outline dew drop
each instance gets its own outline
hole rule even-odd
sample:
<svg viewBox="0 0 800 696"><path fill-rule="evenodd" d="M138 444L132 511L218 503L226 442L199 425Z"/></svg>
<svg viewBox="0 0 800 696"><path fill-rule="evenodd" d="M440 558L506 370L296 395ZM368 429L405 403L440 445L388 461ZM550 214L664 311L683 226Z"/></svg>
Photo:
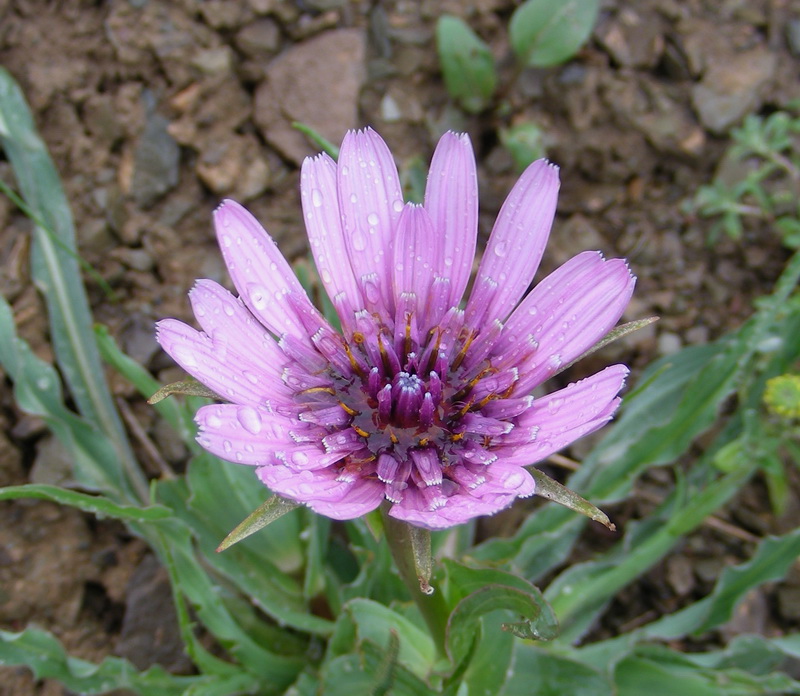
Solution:
<svg viewBox="0 0 800 696"><path fill-rule="evenodd" d="M225 248L230 247L232 243L231 237L228 235L223 235L222 238L222 243ZM223 223L226 227L229 224L226 216Z"/></svg>
<svg viewBox="0 0 800 696"><path fill-rule="evenodd" d="M379 218L377 214L373 212L368 215L367 220L368 224L372 226L377 226L380 222Z"/></svg>
<svg viewBox="0 0 800 696"><path fill-rule="evenodd" d="M248 296L255 309L260 310L264 309L266 307L268 300L268 293L266 289L261 286L253 285L248 290Z"/></svg>
<svg viewBox="0 0 800 696"><path fill-rule="evenodd" d="M179 344L174 346L173 351L175 359L185 367L194 367L198 365L197 357L193 349L189 346Z"/></svg>
<svg viewBox="0 0 800 696"><path fill-rule="evenodd" d="M48 377L43 376L37 379L36 383L37 387L41 390L46 390L49 386L50 382Z"/></svg>
<svg viewBox="0 0 800 696"><path fill-rule="evenodd" d="M242 375L251 383L255 385L259 383L259 379L258 375L252 372L246 370L242 370Z"/></svg>
<svg viewBox="0 0 800 696"><path fill-rule="evenodd" d="M327 284L331 283L332 282L332 278L330 273L327 268L323 268L321 272L321 277L323 282Z"/></svg>
<svg viewBox="0 0 800 696"><path fill-rule="evenodd" d="M452 257L448 256L449 257L445 257L444 262L445 266L450 267L453 265L454 261Z"/></svg>
<svg viewBox="0 0 800 696"><path fill-rule="evenodd" d="M223 448L226 453L230 453L232 450L232 443L228 440L224 440L223 443Z"/></svg>
<svg viewBox="0 0 800 696"><path fill-rule="evenodd" d="M259 433L262 428L262 420L260 415L256 409L252 407L242 407L237 410L237 419L244 429L254 435Z"/></svg>
<svg viewBox="0 0 800 696"><path fill-rule="evenodd" d="M353 248L357 251L363 251L366 247L366 240L364 234L357 229L353 234L352 240Z"/></svg>
<svg viewBox="0 0 800 696"><path fill-rule="evenodd" d="M350 198L350 202L354 204L357 203L358 199L358 198L357 194L353 193L351 193Z"/></svg>
<svg viewBox="0 0 800 696"><path fill-rule="evenodd" d="M508 245L506 241L501 241L494 247L494 251L495 255L502 258L506 256L508 249Z"/></svg>
<svg viewBox="0 0 800 696"><path fill-rule="evenodd" d="M308 455L304 452L300 451L294 451L291 456L291 460L294 464L298 466L302 466L308 463L309 459Z"/></svg>
<svg viewBox="0 0 800 696"><path fill-rule="evenodd" d="M206 315L206 310L204 306L199 304L196 304L194 308L195 315L198 317L202 317Z"/></svg>
<svg viewBox="0 0 800 696"><path fill-rule="evenodd" d="M339 168L339 173L344 176L347 176L349 173L349 168L345 165L344 165Z"/></svg>
<svg viewBox="0 0 800 696"><path fill-rule="evenodd" d="M223 305L223 311L227 316L231 317L233 316L235 312L234 307L227 303L226 303L224 304Z"/></svg>
<svg viewBox="0 0 800 696"><path fill-rule="evenodd" d="M323 199L322 194L320 190L315 188L311 193L312 205L317 208L321 207L323 203Z"/></svg>
<svg viewBox="0 0 800 696"><path fill-rule="evenodd" d="M209 426L213 428L218 428L222 426L223 422L221 418L214 414L208 416L206 423Z"/></svg>
<svg viewBox="0 0 800 696"><path fill-rule="evenodd" d="M393 202L392 207L395 212L401 212L404 206L403 201L398 199Z"/></svg>

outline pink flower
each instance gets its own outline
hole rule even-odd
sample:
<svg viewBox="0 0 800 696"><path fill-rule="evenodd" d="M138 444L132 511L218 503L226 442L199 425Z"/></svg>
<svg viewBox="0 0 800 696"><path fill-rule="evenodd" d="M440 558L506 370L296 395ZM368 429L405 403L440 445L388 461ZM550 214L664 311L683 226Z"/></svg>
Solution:
<svg viewBox="0 0 800 696"><path fill-rule="evenodd" d="M460 307L472 270L478 223L477 178L469 137L448 132L440 140L431 164L424 205L404 204L396 165L383 139L370 129L346 134L337 163L323 154L303 162L301 188L305 221L318 272L342 322L341 334L315 308L269 235L242 206L226 200L213 215L220 246L239 298L211 280L199 280L189 295L201 332L171 318L158 323L158 342L184 369L227 401L198 410L199 444L225 460L255 466L257 475L270 490L335 519L355 519L389 500L393 517L430 529L444 528L495 512L534 492L534 480L525 468L611 420L628 369L619 364L546 396L532 397L531 391L596 343L616 324L631 296L635 281L623 259L605 260L599 252L579 253L525 295L540 261L553 221L559 184L557 167L544 160L534 162L522 175L500 211L465 305Z"/></svg>

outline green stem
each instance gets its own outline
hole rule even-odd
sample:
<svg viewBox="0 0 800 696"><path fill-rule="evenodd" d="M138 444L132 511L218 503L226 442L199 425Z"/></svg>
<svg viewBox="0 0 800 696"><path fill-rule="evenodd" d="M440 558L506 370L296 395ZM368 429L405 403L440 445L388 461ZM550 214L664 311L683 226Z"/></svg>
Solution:
<svg viewBox="0 0 800 696"><path fill-rule="evenodd" d="M442 591L436 591L426 594L421 589L421 579L418 573L412 537L413 532L409 524L388 516L388 508L383 506L381 512L385 534L393 558L399 573L428 627L439 657L446 657L445 645L446 635L446 626L449 613Z"/></svg>

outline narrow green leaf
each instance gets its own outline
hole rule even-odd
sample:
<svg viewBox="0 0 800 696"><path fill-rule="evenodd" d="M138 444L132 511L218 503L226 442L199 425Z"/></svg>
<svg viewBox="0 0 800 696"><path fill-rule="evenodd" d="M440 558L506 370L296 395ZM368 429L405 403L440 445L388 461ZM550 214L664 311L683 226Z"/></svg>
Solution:
<svg viewBox="0 0 800 696"><path fill-rule="evenodd" d="M255 510L233 530L228 535L218 546L217 551L221 552L270 524L292 510L298 507L298 503L274 495Z"/></svg>
<svg viewBox="0 0 800 696"><path fill-rule="evenodd" d="M546 647L517 641L514 646L514 657L513 664L509 671L508 679L502 691L503 696L611 696L616 693L612 688L610 680L597 671L577 660L551 652Z"/></svg>
<svg viewBox="0 0 800 696"><path fill-rule="evenodd" d="M148 491L147 482L135 459L106 383L96 344L93 339L91 314L76 258L75 232L69 207L57 173L45 145L37 133L32 116L19 87L8 72L0 68L0 112L3 126L0 130L0 143L11 164L24 200L37 219L57 236L59 243L55 244L43 227L35 225L31 252L32 274L35 283L46 299L53 343L59 365L81 414L112 442L116 456L97 463L104 471L103 479L112 480L118 476L109 470L123 468L125 485L115 491L118 496L137 502L147 500Z"/></svg>
<svg viewBox="0 0 800 696"><path fill-rule="evenodd" d="M7 500L27 498L45 500L77 508L85 512L92 513L101 519L107 517L128 521L139 522L154 522L172 517L172 512L167 508L160 506L151 506L144 508L126 505L120 505L102 496L91 495L53 486L41 484L28 484L24 485L0 488L0 500Z"/></svg>
<svg viewBox="0 0 800 696"><path fill-rule="evenodd" d="M409 530L413 556L421 593L428 595L432 594L434 590L430 583L432 572L433 563L431 549L431 535L429 530L423 529L412 525Z"/></svg>
<svg viewBox="0 0 800 696"><path fill-rule="evenodd" d="M609 519L605 513L570 489L562 485L534 467L528 467L528 471L533 477L536 483L535 494L564 506L606 526L610 531L615 531L616 527Z"/></svg>
<svg viewBox="0 0 800 696"><path fill-rule="evenodd" d="M55 369L49 364L38 358L24 341L17 336L11 309L4 298L0 297L0 364L13 382L15 399L19 407L27 413L41 417L70 454L76 481L87 490L98 490L115 497L126 485L119 467L115 465L118 461L114 446L106 435L64 405L60 379Z"/></svg>
<svg viewBox="0 0 800 696"><path fill-rule="evenodd" d="M337 160L339 155L339 148L328 140L317 131L310 126L296 121L291 124L293 128L304 134L314 145L329 155L332 159Z"/></svg>
<svg viewBox="0 0 800 696"><path fill-rule="evenodd" d="M436 42L446 87L451 97L459 102L466 111L477 114L488 106L494 92L497 80L493 57L489 48L465 22L459 18L451 15L441 15L437 23L436 30Z"/></svg>
<svg viewBox="0 0 800 696"><path fill-rule="evenodd" d="M175 382L164 386L159 389L149 397L148 403L152 405L158 404L163 400L170 396L175 394L208 398L218 401L225 401L220 396L201 383L193 380Z"/></svg>
<svg viewBox="0 0 800 696"><path fill-rule="evenodd" d="M590 35L596 21L599 8L599 0L527 0L514 11L509 24L509 37L514 51L521 63L531 67L547 67L557 65L566 61L575 55Z"/></svg>

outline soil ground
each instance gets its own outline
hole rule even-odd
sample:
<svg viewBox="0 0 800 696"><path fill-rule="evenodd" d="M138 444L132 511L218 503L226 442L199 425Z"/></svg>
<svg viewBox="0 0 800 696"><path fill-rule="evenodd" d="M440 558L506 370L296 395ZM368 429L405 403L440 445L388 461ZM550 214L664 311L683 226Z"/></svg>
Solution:
<svg viewBox="0 0 800 696"><path fill-rule="evenodd" d="M555 69L515 71L505 28L516 3L509 0L295 0L107 0L0 0L0 61L21 83L61 174L75 215L81 253L112 285L120 300L112 304L92 282L88 284L96 319L107 324L127 352L167 383L179 374L153 340L153 321L168 315L191 320L186 293L198 276L228 282L213 237L209 213L225 195L247 204L292 259L307 253L298 195L298 163L316 150L289 126L293 119L307 123L336 143L347 129L370 123L387 139L402 168L418 156L427 161L440 134L449 128L470 133L479 163L482 242L517 174L498 138L499 129L524 122L536 123L545 131L548 156L562 167L562 195L543 273L585 248L627 258L640 280L626 319L660 315L659 323L604 351L599 364L621 359L636 369L683 346L707 342L738 326L752 312L752 299L770 290L787 257L772 229L754 225L738 243L723 238L709 246L707 223L684 216L680 206L720 168L729 130L748 113L770 113L799 98L800 3L789 0L604 0L592 38L575 59ZM143 545L120 526L48 504L27 501L0 504L0 627L16 630L32 621L55 632L74 655L94 660L112 652L143 667L156 661L177 672L189 669L163 607L170 603L165 579ZM620 596L593 635L603 637L647 621L707 592L722 567L748 557L754 539L800 524L796 511L776 520L770 513L763 488L756 482L723 518L706 526L657 568ZM433 25L443 11L461 16L489 43L500 67L505 106L493 113L466 117L448 100L435 56ZM67 481L67 462L42 422L15 409L9 389L0 390L0 485ZM21 333L41 356L51 356L45 313L28 274L29 223L8 201L0 197L0 292L12 303ZM800 627L799 575L752 594L720 640L747 631L776 635ZM111 379L127 420L173 466L180 467L187 453L167 437L149 408L120 379ZM636 499L613 511L618 522L644 516L671 480L667 471L650 474ZM25 669L0 668L0 694L63 694L59 684L34 681ZM11 182L10 167L0 158L0 176ZM799 510L797 485L789 509ZM580 459L586 444L568 453Z"/></svg>

